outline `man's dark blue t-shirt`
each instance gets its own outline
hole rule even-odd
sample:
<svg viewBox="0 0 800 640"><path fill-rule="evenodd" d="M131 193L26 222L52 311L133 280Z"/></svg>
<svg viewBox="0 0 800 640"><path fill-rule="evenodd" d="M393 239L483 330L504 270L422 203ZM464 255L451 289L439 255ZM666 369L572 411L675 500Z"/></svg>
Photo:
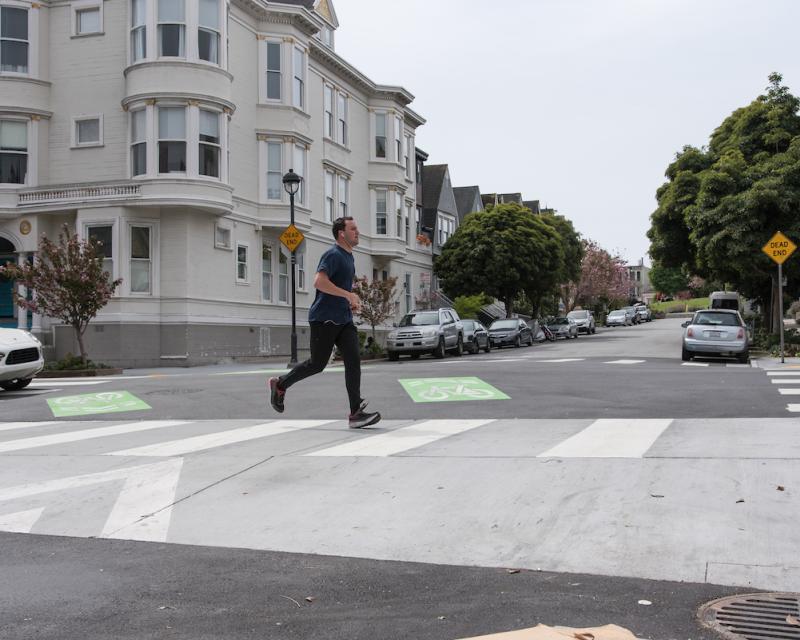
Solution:
<svg viewBox="0 0 800 640"><path fill-rule="evenodd" d="M338 287L347 291L352 291L352 285L355 275L355 265L353 255L336 244L322 255L316 272L324 271L332 283ZM345 298L328 294L317 290L315 299L309 310L309 322L332 322L336 324L346 324L352 321L352 314L349 301Z"/></svg>

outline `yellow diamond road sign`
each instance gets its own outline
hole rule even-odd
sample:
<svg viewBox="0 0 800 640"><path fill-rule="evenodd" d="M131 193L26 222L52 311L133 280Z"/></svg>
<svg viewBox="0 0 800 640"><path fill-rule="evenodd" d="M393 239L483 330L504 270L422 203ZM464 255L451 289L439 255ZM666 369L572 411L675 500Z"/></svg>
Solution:
<svg viewBox="0 0 800 640"><path fill-rule="evenodd" d="M790 257L797 247L793 242L779 231L761 248L775 263L781 264Z"/></svg>
<svg viewBox="0 0 800 640"><path fill-rule="evenodd" d="M292 224L290 224L280 236L280 241L293 253L304 240L304 234Z"/></svg>

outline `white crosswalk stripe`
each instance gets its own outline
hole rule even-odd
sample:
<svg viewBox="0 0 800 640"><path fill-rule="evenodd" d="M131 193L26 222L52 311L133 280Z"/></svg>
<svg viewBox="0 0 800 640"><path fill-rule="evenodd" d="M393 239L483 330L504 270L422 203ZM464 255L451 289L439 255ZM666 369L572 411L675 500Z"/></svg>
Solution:
<svg viewBox="0 0 800 640"><path fill-rule="evenodd" d="M4 431L20 429L26 428L30 428L47 425L58 424L54 421L45 421L43 422L18 422L0 423L0 432Z"/></svg>
<svg viewBox="0 0 800 640"><path fill-rule="evenodd" d="M800 388L790 388L784 389L780 388L782 389L778 389L779 393L782 395L800 395Z"/></svg>
<svg viewBox="0 0 800 640"><path fill-rule="evenodd" d="M36 380L30 383L27 387L32 389L39 388L52 388L56 387L60 388L74 386L90 386L106 384L111 380L98 380L94 379L88 380L66 380L52 380L45 379L41 380Z"/></svg>
<svg viewBox="0 0 800 640"><path fill-rule="evenodd" d="M771 378L771 384L800 384L800 378L788 379L781 379Z"/></svg>
<svg viewBox="0 0 800 640"><path fill-rule="evenodd" d="M771 377L778 376L782 377L785 376L800 376L800 371L787 371L782 370L778 371L767 371L767 375Z"/></svg>
<svg viewBox="0 0 800 640"><path fill-rule="evenodd" d="M647 360L635 359L618 359L620 360L606 361L605 360L604 364L636 364L645 363Z"/></svg>
<svg viewBox="0 0 800 640"><path fill-rule="evenodd" d="M680 363L682 366L703 367L708 367L709 363L686 362L685 362Z"/></svg>
<svg viewBox="0 0 800 640"><path fill-rule="evenodd" d="M625 420L599 419L582 431L536 457L593 458L641 458L673 421L669 419L631 419Z"/></svg>

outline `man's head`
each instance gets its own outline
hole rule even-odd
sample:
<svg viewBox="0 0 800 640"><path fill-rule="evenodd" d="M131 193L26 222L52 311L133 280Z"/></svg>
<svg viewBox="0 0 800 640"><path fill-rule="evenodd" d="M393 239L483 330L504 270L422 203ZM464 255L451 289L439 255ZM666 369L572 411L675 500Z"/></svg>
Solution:
<svg viewBox="0 0 800 640"><path fill-rule="evenodd" d="M347 249L354 247L359 243L359 232L355 221L353 217L347 216L337 218L333 223L332 230L333 236L339 245Z"/></svg>

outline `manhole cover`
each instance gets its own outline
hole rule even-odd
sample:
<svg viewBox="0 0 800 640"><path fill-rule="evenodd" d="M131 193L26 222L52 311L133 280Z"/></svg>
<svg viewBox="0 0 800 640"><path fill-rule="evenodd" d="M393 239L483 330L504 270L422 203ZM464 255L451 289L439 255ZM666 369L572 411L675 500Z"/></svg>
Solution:
<svg viewBox="0 0 800 640"><path fill-rule="evenodd" d="M719 599L703 605L697 613L701 623L731 640L800 640L800 593L756 593L744 594Z"/></svg>

